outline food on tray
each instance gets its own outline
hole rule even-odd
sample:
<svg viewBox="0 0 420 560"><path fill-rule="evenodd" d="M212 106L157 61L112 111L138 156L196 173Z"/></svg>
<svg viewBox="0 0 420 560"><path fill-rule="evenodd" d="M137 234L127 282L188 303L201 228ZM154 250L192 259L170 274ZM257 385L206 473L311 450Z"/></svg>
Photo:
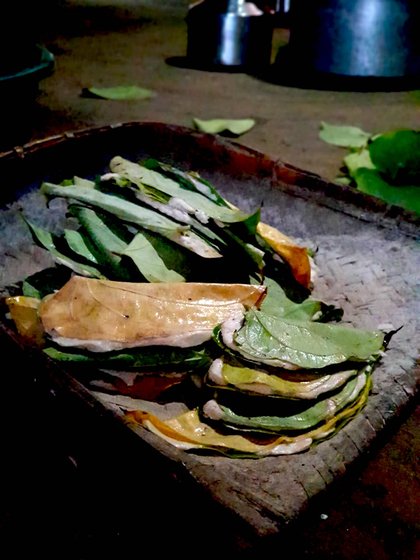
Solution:
<svg viewBox="0 0 420 560"><path fill-rule="evenodd" d="M313 261L308 250L274 227L261 221L260 208L246 213L224 198L210 183L198 175L155 160L135 163L116 155L110 162L110 172L93 180L77 177L59 184L43 183L40 190L48 199L59 198L66 202L67 224L60 233L52 232L25 217L35 242L49 252L52 266L22 280L21 292L5 299L19 335L40 346L49 358L64 363L83 384L94 389L137 398L138 411L128 410L124 419L131 425L141 425L177 447L252 457L301 452L323 438L330 437L366 405L374 371L393 334L341 324L343 309L311 297ZM168 420L165 405L175 401L183 404L184 412ZM153 400L155 413L143 405Z"/></svg>
<svg viewBox="0 0 420 560"><path fill-rule="evenodd" d="M39 316L45 331L53 341L62 346L69 346L102 352L143 346L162 345L184 347L196 346L210 339L216 326L232 317L243 317L244 311L256 305L264 296L267 289L263 286L236 284L172 283L137 283L109 281L73 276L59 291L42 299L39 309Z"/></svg>
<svg viewBox="0 0 420 560"><path fill-rule="evenodd" d="M359 391L356 399L347 403L338 413L330 417L326 417L313 429L297 431L293 434L286 429L282 435L276 434L256 435L251 431L236 429L217 429L202 420L200 412L197 408L165 421L151 413L137 410L128 412L126 416L129 423L140 424L176 447L186 450L210 450L238 457L261 457L273 455L287 455L302 452L308 449L315 443L333 435L336 431L350 420L365 406L371 386L371 380L369 379L363 387L358 387Z"/></svg>

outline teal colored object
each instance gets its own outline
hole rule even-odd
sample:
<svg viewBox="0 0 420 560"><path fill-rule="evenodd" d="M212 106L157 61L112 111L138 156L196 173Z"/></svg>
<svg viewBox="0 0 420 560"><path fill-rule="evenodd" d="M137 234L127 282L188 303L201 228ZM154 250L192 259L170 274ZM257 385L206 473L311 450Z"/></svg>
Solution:
<svg viewBox="0 0 420 560"><path fill-rule="evenodd" d="M54 73L55 61L53 54L45 47L36 43L32 43L16 51L10 47L7 51L7 56L0 57L0 118L2 124L0 128L0 152L25 143L30 139L31 127L35 117L33 113L39 93L39 82Z"/></svg>
<svg viewBox="0 0 420 560"><path fill-rule="evenodd" d="M5 92L14 91L18 92L23 88L30 87L31 91L38 87L39 81L52 74L54 70L55 62L54 55L48 49L41 45L35 45L25 58L14 64L11 60L6 67L6 72L2 74L0 65L0 95L4 95Z"/></svg>

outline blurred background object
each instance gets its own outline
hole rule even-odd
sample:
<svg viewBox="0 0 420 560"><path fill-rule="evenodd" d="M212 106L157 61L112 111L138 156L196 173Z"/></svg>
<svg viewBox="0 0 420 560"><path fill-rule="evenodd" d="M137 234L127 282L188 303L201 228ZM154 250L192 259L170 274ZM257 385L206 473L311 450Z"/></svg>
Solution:
<svg viewBox="0 0 420 560"><path fill-rule="evenodd" d="M243 68L249 69L265 67L271 63L272 36L274 21L274 14L268 10L260 8L257 4L243 0L203 0L190 6L187 16L188 34L187 57L190 62L198 67L207 68L212 67Z"/></svg>
<svg viewBox="0 0 420 560"><path fill-rule="evenodd" d="M27 140L25 133L26 127L25 122L30 119L34 101L39 93L39 82L53 73L55 61L53 54L44 46L40 43L41 37L37 22L48 16L49 0L40 5L26 0L18 3L6 3L2 8L2 27L0 38L0 113L2 120L2 128L0 140L0 149L11 142L21 143Z"/></svg>
<svg viewBox="0 0 420 560"><path fill-rule="evenodd" d="M290 40L287 54L291 66L298 67L300 72L313 72L356 77L399 78L418 78L420 74L420 3L410 0L310 0L294 0L290 10Z"/></svg>
<svg viewBox="0 0 420 560"><path fill-rule="evenodd" d="M275 0L271 2L275 17L275 25L279 27L288 27L289 23L289 17L291 8L291 4L292 0Z"/></svg>

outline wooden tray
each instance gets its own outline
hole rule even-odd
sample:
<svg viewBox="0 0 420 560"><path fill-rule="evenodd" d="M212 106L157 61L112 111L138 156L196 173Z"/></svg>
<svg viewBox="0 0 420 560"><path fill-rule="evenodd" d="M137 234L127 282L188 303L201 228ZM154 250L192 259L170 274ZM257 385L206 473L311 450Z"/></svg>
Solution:
<svg viewBox="0 0 420 560"><path fill-rule="evenodd" d="M374 328L385 325L402 328L394 337L385 358L374 374L374 388L365 409L335 436L299 455L272 457L255 460L208 456L178 450L141 428L131 430L120 420L118 401L88 389L63 368L21 343L5 320L1 325L1 344L18 366L19 378L49 414L53 436L68 444L75 462L95 470L95 480L119 489L118 502L138 506L139 530L144 539L156 523L165 525L165 534L177 535L183 530L183 550L192 534L216 547L234 543L248 546L280 539L283 531L306 510L312 501L327 490L365 456L418 393L419 353L417 319L420 315L418 288L420 257L418 241L419 221L415 216L368 197L350 188L327 183L319 177L220 137L198 133L186 128L156 123L133 122L69 133L35 142L0 155L0 175L2 179L0 221L0 285L3 289L45 266L44 253L29 242L26 229L17 216L18 209L31 207L39 219L49 222L48 214L36 201L41 180L60 181L74 175L92 177L107 170L107 164L115 154L135 159L151 156L183 168L198 171L230 200L247 211L263 203L262 219L317 250L316 261L319 269L313 296L344 307L344 319L356 326Z"/></svg>

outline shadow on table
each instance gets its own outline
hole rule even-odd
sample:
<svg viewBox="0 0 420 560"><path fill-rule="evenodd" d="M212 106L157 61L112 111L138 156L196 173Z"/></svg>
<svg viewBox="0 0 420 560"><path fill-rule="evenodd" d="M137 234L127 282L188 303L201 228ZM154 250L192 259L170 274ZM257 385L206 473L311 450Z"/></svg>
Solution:
<svg viewBox="0 0 420 560"><path fill-rule="evenodd" d="M318 72L311 71L295 64L288 55L288 44L279 49L273 63L256 68L245 68L241 66L227 66L203 63L199 64L195 61L190 60L187 56L177 56L169 57L165 61L168 65L180 68L207 72L240 73L245 73L257 79L280 86L307 89L333 91L380 92L410 91L420 89L420 76L398 77L352 76Z"/></svg>

